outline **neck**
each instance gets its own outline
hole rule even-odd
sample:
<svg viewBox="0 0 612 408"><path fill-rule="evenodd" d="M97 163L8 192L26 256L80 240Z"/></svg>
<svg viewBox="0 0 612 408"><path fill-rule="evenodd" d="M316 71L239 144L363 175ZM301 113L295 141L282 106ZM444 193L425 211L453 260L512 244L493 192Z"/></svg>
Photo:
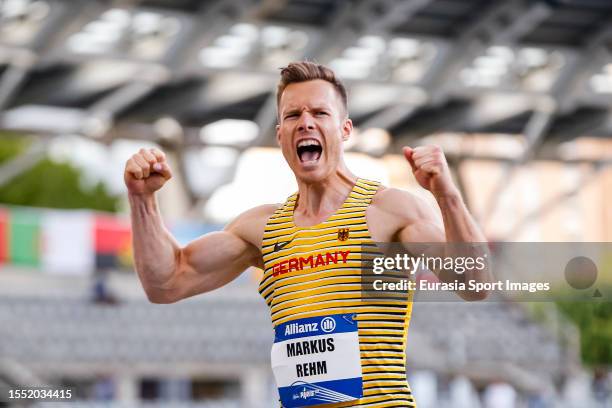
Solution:
<svg viewBox="0 0 612 408"><path fill-rule="evenodd" d="M348 170L344 164L325 179L312 183L297 179L299 197L294 212L298 217L318 221L326 219L332 213L341 207L356 183L357 177Z"/></svg>

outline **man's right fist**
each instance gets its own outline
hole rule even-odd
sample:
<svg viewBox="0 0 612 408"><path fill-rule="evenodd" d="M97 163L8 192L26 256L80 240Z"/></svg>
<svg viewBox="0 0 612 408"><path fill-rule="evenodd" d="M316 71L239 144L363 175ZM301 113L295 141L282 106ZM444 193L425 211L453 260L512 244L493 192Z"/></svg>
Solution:
<svg viewBox="0 0 612 408"><path fill-rule="evenodd" d="M141 149L128 160L125 167L124 178L125 183L130 194L151 194L160 189L172 176L170 168L166 161L165 154L157 149L154 148L150 149Z"/></svg>

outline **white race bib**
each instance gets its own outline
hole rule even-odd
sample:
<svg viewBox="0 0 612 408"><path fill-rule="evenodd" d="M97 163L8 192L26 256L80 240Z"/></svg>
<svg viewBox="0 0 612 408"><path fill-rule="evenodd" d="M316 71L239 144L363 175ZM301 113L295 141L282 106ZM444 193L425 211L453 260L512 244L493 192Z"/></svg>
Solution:
<svg viewBox="0 0 612 408"><path fill-rule="evenodd" d="M275 340L271 354L272 366L283 407L290 408L349 401L361 398L363 394L361 365L357 322L351 314L332 315L294 320L275 326Z"/></svg>

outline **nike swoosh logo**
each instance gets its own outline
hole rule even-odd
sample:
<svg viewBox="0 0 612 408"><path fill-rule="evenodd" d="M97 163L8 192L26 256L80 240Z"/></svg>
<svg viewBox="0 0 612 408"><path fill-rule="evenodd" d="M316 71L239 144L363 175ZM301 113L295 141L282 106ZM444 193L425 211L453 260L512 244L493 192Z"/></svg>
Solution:
<svg viewBox="0 0 612 408"><path fill-rule="evenodd" d="M274 252L276 252L281 250L291 242L293 242L292 241L294 237L293 237L288 241L280 242L276 242L274 246Z"/></svg>

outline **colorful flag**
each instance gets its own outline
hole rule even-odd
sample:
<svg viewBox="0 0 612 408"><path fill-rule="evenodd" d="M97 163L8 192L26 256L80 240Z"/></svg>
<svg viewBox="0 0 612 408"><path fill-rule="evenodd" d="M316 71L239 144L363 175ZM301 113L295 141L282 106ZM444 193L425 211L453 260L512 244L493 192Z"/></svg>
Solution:
<svg viewBox="0 0 612 408"><path fill-rule="evenodd" d="M97 268L118 268L123 267L127 268L133 266L131 236L131 228L128 220L109 215L96 215L94 224L95 250L95 263Z"/></svg>
<svg viewBox="0 0 612 408"><path fill-rule="evenodd" d="M37 210L22 209L10 209L8 225L8 237L9 259L12 263L19 265L34 266L39 265L41 248L40 241L40 214Z"/></svg>
<svg viewBox="0 0 612 408"><path fill-rule="evenodd" d="M9 214L8 210L4 208L0 208L0 264L4 263L8 261L10 249L9 248Z"/></svg>
<svg viewBox="0 0 612 408"><path fill-rule="evenodd" d="M42 262L43 270L50 273L68 275L86 275L92 273L94 268L93 233L92 235L93 221L92 214L88 211L54 211L50 210L43 213L42 224Z"/></svg>

